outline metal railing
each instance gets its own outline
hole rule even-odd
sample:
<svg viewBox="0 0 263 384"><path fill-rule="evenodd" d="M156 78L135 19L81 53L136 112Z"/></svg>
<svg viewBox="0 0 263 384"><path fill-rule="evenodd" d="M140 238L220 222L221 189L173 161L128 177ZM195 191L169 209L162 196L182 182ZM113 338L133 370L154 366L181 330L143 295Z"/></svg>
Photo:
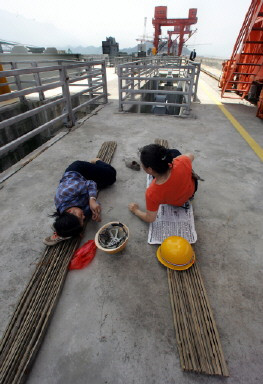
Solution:
<svg viewBox="0 0 263 384"><path fill-rule="evenodd" d="M60 105L64 107L62 113L57 117L49 121L18 138L8 143L0 148L0 156L14 149L21 144L59 122L66 121L69 128L75 125L76 120L75 113L83 108L93 104L107 103L107 93L106 70L105 61L84 61L80 62L72 61L44 61L40 63L45 65L40 67L38 62L1 62L5 69L9 67L12 68L0 72L0 78L5 78L9 81L0 84L0 86L8 85L13 90L9 93L0 95L0 103L19 98L21 103L28 105L28 100L37 95L42 105L13 117L0 121L0 131L29 117L36 115L41 112ZM83 95L89 99L74 107L72 105L72 98ZM80 91L76 92L76 87L81 87ZM27 66L24 68L18 68L22 66Z"/></svg>
<svg viewBox="0 0 263 384"><path fill-rule="evenodd" d="M138 112L140 112L142 106L175 107L180 108L180 115L183 116L189 115L191 102L196 100L198 82L200 71L200 63L196 62L191 62L187 59L182 57L173 57L168 56L164 57L148 57L132 62L117 65L119 85L119 112L124 111L124 105L138 105ZM183 102L174 102L156 100L156 95L167 95L167 99L175 99L175 97L180 95ZM154 94L155 101L146 101L144 96ZM164 85L169 83L170 87Z"/></svg>

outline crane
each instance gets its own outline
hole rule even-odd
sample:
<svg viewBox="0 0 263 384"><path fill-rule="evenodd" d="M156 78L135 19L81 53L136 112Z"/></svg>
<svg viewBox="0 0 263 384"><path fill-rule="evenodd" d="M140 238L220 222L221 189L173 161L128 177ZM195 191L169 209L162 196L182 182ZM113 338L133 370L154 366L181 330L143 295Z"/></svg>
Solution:
<svg viewBox="0 0 263 384"><path fill-rule="evenodd" d="M153 40L152 36L148 36L146 33L147 17L144 17L144 26L143 35L138 37L136 40L136 41L140 41L141 43L148 42L153 42Z"/></svg>
<svg viewBox="0 0 263 384"><path fill-rule="evenodd" d="M180 35L180 29L175 26L174 29L174 30L166 32L168 33L168 55L170 55L170 50L174 43L177 43L177 41ZM193 34L197 32L197 29L193 30L195 31L190 30L190 26L186 26L185 30L185 34L189 33L188 37L184 38L183 39L183 44L190 39L190 38ZM177 36L173 41L172 39L172 35L173 35L176 34Z"/></svg>
<svg viewBox="0 0 263 384"><path fill-rule="evenodd" d="M156 53L158 52L160 36L161 34L161 27L163 26L167 27L168 26L173 26L174 30L170 32L178 35L179 42L178 43L178 56L180 56L182 52L183 45L185 41L184 39L184 35L189 35L188 39L192 35L192 31L190 30L190 26L197 23L197 9L193 8L189 9L188 18L167 19L167 6L156 6L155 9L154 18L152 19L152 23L154 27L155 31L154 36L154 48Z"/></svg>

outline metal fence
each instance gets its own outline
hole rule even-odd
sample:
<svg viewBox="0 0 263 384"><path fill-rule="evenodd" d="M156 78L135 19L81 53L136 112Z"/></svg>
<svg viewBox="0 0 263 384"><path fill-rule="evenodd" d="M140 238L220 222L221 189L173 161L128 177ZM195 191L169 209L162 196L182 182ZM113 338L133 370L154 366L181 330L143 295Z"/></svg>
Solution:
<svg viewBox="0 0 263 384"><path fill-rule="evenodd" d="M75 113L83 108L93 104L107 103L107 93L106 70L105 61L84 61L80 62L74 61L53 61L32 62L28 61L20 62L1 62L5 70L0 72L0 78L7 78L6 82L0 84L0 86L9 86L12 92L0 95L0 103L9 101L19 99L21 103L28 105L28 99L37 97L42 102L40 106L2 121L0 121L0 131L29 117L36 115L41 112L62 105L64 110L59 116L51 120L3 146L0 149L0 155L5 154L19 145L59 122L67 122L68 127L74 126L76 121ZM81 103L75 107L72 106L72 98L84 95L89 99ZM81 91L76 91L77 87L80 87Z"/></svg>
<svg viewBox="0 0 263 384"><path fill-rule="evenodd" d="M114 58L114 62L116 73L118 65L130 62L157 63L168 63L172 64L172 63L176 64L180 63L181 64L185 64L189 62L189 61L186 57L178 56L153 56L139 57L130 55L126 55L124 56L116 57Z"/></svg>
<svg viewBox="0 0 263 384"><path fill-rule="evenodd" d="M119 82L119 112L124 111L124 105L133 106L138 105L137 111L141 112L142 106L155 106L169 108L176 107L180 109L179 115L184 116L189 116L191 101L196 99L198 82L200 71L200 63L196 62L191 62L187 59L182 57L168 57L148 57L132 62L117 65L117 69ZM146 101L146 95L153 94L154 101ZM167 95L166 100L158 96ZM178 96L180 96L180 102L178 102Z"/></svg>

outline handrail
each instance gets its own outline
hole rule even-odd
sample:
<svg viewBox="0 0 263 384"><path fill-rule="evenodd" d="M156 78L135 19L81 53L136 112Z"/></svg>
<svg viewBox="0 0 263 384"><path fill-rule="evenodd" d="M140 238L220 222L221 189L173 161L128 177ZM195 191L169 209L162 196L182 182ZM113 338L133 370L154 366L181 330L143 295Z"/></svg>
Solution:
<svg viewBox="0 0 263 384"><path fill-rule="evenodd" d="M0 102L16 98L38 92L43 91L45 91L63 86L64 84L64 82L60 81L59 82L55 82L50 84L44 85L38 87L34 87L26 89L20 91L16 91L2 95L0 95Z"/></svg>
<svg viewBox="0 0 263 384"><path fill-rule="evenodd" d="M201 64L197 62L189 62L189 60L183 57L151 57L131 62L126 62L117 65L119 84L119 111L122 112L125 104L129 104L138 105L140 110L141 106L151 105L181 107L181 115L189 115L191 100L196 100L198 82ZM156 101L147 101L142 98L146 94L151 94L155 96L159 94L166 94L170 96L182 95L184 99L183 103L181 104L167 100L162 102ZM168 82L173 84L177 83L181 83L183 88L182 90L169 89L165 90L144 88L154 82ZM170 71L173 75L170 77L165 77Z"/></svg>
<svg viewBox="0 0 263 384"><path fill-rule="evenodd" d="M66 126L70 128L75 125L76 121L75 112L82 108L95 103L107 103L106 65L104 60L83 61L61 60L56 61L50 60L45 60L45 63L49 63L49 66L38 66L39 63L30 61L26 62L30 67L24 68L17 68L19 64L26 64L23 62L4 62L3 65L10 64L12 69L5 70L0 72L0 78L4 77L11 79L6 84L11 86L12 92L0 95L0 103L9 100L19 98L22 103L26 105L29 110L25 112L4 120L0 122L0 130L9 129L10 126L62 103L65 105L61 115L47 122L10 142L8 142L0 148L0 156L4 155L26 141L40 133L61 120L66 121ZM39 99L45 104L33 109L29 108L27 95L39 93ZM73 108L71 98L87 94L88 100L81 103ZM56 100L48 102L45 101L45 91L56 90ZM56 71L56 77L48 74L48 78L43 78L42 75ZM81 76L76 76L76 71L72 72L72 69L78 70ZM75 92L77 86L81 87L81 91ZM15 83L17 90L12 87ZM28 76L33 76L32 80ZM16 79L13 82L12 78Z"/></svg>

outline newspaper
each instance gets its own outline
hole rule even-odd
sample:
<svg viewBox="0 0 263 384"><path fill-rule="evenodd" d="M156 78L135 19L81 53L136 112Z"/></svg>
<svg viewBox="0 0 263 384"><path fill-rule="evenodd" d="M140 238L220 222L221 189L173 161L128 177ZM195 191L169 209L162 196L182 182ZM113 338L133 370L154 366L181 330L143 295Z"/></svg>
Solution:
<svg viewBox="0 0 263 384"><path fill-rule="evenodd" d="M188 203L188 209L165 204L161 204L159 207L156 219L149 227L148 242L150 244L161 244L166 237L173 236L180 236L188 240L190 244L197 242L197 234L195 228L194 219L193 208L189 200ZM152 180L152 179L148 174L147 177L147 188Z"/></svg>

